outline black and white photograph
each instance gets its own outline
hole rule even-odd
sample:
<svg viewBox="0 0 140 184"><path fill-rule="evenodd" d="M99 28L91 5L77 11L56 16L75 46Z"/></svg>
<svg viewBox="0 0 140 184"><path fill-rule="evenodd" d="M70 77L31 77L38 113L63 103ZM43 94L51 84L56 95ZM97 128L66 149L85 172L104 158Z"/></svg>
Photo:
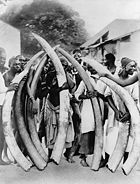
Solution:
<svg viewBox="0 0 140 184"><path fill-rule="evenodd" d="M118 184L138 184L140 181L140 0L0 0L0 184Z"/></svg>

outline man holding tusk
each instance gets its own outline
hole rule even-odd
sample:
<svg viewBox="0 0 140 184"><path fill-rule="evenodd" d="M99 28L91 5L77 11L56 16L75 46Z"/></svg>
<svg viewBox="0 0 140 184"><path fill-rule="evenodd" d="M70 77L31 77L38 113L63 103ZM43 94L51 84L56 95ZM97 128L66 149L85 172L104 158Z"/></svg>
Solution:
<svg viewBox="0 0 140 184"><path fill-rule="evenodd" d="M55 68L54 67L49 57L45 65L43 72L46 72L46 74L43 86L41 81L39 81L38 85L38 89L37 96L41 99L46 98L45 106L44 111L44 123L43 127L45 128L45 139L46 147L48 148L48 152L49 162L52 161L51 156L55 142L57 137L59 125L59 110L60 100L59 93L63 90L69 89L71 93L75 86L75 84L67 71L67 63L66 59L62 58L60 58L60 60L63 66L66 73L67 81L68 82L64 83L60 88L58 85ZM71 110L69 109L68 125L68 129L67 134L65 145L66 150L64 154L68 162L73 162L70 158L70 151L72 146L72 142L74 139L74 133L72 120L71 115ZM41 131L41 129L38 130Z"/></svg>
<svg viewBox="0 0 140 184"><path fill-rule="evenodd" d="M8 87L5 86L5 84L3 76L2 76L5 71L5 69L6 69L4 65L5 65L6 59L6 52L4 48L0 47L0 165L5 165L10 164L5 162L4 162L2 158L2 153L4 146L4 140L5 140L3 131L2 120L2 107L3 105L6 92L14 90L17 90L18 84L12 84Z"/></svg>

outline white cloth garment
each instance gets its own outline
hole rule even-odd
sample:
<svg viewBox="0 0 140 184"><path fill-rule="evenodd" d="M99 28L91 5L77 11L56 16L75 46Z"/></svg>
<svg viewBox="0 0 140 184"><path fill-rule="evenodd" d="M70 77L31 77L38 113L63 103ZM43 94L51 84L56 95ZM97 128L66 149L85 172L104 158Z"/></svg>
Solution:
<svg viewBox="0 0 140 184"><path fill-rule="evenodd" d="M125 87L125 88L129 93L136 103L139 109L139 93L138 82L137 82L133 84ZM132 148L134 139L133 136L132 128L130 126L130 133L127 146L126 151L126 152L130 152Z"/></svg>
<svg viewBox="0 0 140 184"><path fill-rule="evenodd" d="M0 73L0 106L2 106L5 98L5 95L7 91L7 87L5 87L5 84L4 79L1 72Z"/></svg>
<svg viewBox="0 0 140 184"><path fill-rule="evenodd" d="M95 120L93 112L92 105L90 99L84 99L83 102L81 112L81 131L82 133L86 133L92 131L94 131L95 127ZM78 88L75 93L76 100L77 98L79 101L79 96L84 93L85 95L87 90L85 85L83 81L82 80ZM92 83L95 87L95 82L93 78L90 77L91 84Z"/></svg>
<svg viewBox="0 0 140 184"><path fill-rule="evenodd" d="M113 110L109 105L108 107L108 118L105 123L104 128L104 146L103 150L110 155L113 153L116 143L118 135L119 127L119 122L116 120L114 111ZM119 110L118 98L119 100L119 98L115 92L107 86L107 87L104 94L105 96L106 97L111 95L114 102L114 103Z"/></svg>
<svg viewBox="0 0 140 184"><path fill-rule="evenodd" d="M115 147L119 131L119 122L115 119L115 115L113 110L109 106L108 119L106 122L104 128L104 151L111 155L112 154ZM123 112L124 107L123 107L124 105L121 100L118 96L113 90L108 87L107 88L105 92L105 96L111 95L117 108ZM139 94L138 87L138 83L137 83L130 85L124 88L127 90L134 100L134 101L138 102ZM131 132L129 137L127 146L126 151L126 152L130 152L132 148L133 144L133 132Z"/></svg>

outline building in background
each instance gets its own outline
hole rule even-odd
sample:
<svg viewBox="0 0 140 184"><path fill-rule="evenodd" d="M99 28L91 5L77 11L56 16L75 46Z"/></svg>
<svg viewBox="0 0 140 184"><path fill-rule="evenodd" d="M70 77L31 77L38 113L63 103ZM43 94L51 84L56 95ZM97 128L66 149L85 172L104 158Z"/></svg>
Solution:
<svg viewBox="0 0 140 184"><path fill-rule="evenodd" d="M119 65L120 63L120 59L123 57L128 57L137 61L140 66L140 20L134 20L120 19L116 19L99 32L89 40L80 47L84 48L89 50L90 52L89 53L91 57L93 57L100 62L103 62L104 58L105 53L113 53L116 57L116 64Z"/></svg>
<svg viewBox="0 0 140 184"><path fill-rule="evenodd" d="M1 47L5 48L7 55L7 61L12 57L20 54L21 52L21 46L20 31L17 29L4 22L0 20L0 47Z"/></svg>

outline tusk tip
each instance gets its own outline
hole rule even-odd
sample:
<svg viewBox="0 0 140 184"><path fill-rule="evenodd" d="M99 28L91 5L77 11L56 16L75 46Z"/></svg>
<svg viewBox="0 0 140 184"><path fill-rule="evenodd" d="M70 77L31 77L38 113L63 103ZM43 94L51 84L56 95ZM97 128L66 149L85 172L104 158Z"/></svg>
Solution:
<svg viewBox="0 0 140 184"><path fill-rule="evenodd" d="M40 36L39 35L35 33L31 33L35 38L39 38Z"/></svg>

